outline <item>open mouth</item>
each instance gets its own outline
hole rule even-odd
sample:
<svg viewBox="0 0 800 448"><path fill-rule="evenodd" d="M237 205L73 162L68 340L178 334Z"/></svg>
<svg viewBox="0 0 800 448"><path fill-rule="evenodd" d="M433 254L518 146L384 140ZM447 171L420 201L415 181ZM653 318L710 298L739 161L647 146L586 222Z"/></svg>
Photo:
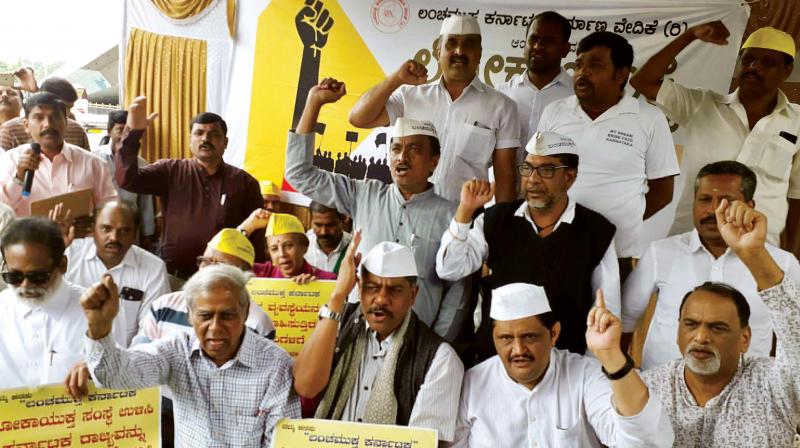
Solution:
<svg viewBox="0 0 800 448"><path fill-rule="evenodd" d="M395 173L398 175L404 175L411 169L406 165L396 165L395 168Z"/></svg>

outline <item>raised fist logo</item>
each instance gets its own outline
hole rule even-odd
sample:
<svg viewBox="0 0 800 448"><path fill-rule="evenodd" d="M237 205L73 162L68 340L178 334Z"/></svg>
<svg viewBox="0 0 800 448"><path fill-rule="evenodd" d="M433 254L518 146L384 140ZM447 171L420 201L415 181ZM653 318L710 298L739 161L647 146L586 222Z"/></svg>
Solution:
<svg viewBox="0 0 800 448"><path fill-rule="evenodd" d="M320 0L305 0L305 6L300 10L295 19L297 29L300 37L305 47L309 49L313 49L313 57L318 57L321 50L327 43L328 34L333 25L334 21L328 11Z"/></svg>

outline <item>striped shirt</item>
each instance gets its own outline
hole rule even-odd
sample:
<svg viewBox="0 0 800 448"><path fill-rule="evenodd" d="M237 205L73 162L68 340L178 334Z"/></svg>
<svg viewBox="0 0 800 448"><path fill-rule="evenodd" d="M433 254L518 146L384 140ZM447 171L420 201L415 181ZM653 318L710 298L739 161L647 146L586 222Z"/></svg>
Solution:
<svg viewBox="0 0 800 448"><path fill-rule="evenodd" d="M23 117L18 117L4 123L0 128L0 149L8 150L32 141L30 136L25 129ZM66 130L64 134L64 140L69 143L89 151L90 146L87 134L81 124L74 120L67 118L67 123Z"/></svg>
<svg viewBox="0 0 800 448"><path fill-rule="evenodd" d="M128 350L118 348L109 335L97 341L84 336L84 350L87 366L100 386L115 389L139 389L167 384L174 393L176 446L219 447L269 447L274 426L282 418L300 418L299 398L293 390L292 361L288 354L274 343L245 330L237 355L219 367L204 354L197 339L193 335L179 334L169 339L140 345Z"/></svg>
<svg viewBox="0 0 800 448"><path fill-rule="evenodd" d="M188 317L188 309L182 291L177 291L160 297L150 304L150 310L141 319L139 323L139 332L133 340L133 345L141 343L170 338L177 333L184 333L189 334L193 333L192 327ZM274 339L276 332L275 327L270 317L255 302L251 301L248 315L245 325L253 330L258 334L269 339Z"/></svg>
<svg viewBox="0 0 800 448"><path fill-rule="evenodd" d="M437 430L439 440L452 441L455 433L456 417L464 369L462 364L456 353L448 343L442 341L436 352L417 395L409 420L408 426L426 428ZM349 399L343 411L342 420L362 422L374 383L383 366L383 361L393 345L393 333L379 343L373 330L368 332L368 341L359 370L359 374Z"/></svg>

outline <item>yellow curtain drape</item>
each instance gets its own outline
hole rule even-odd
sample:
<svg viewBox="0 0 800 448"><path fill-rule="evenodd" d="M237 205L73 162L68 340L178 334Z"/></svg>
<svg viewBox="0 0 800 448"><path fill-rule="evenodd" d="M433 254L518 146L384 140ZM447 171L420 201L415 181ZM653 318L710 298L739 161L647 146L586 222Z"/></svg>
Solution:
<svg viewBox="0 0 800 448"><path fill-rule="evenodd" d="M191 118L206 108L207 41L157 34L132 27L129 37L125 61L125 105L130 104L135 97L143 95L148 98L148 113L157 112L159 116L145 134L139 154L149 162L164 158L187 158L191 156L188 146L188 128Z"/></svg>
<svg viewBox="0 0 800 448"><path fill-rule="evenodd" d="M197 15L210 5L215 0L152 0L153 4L164 14L173 19L179 20L188 18Z"/></svg>

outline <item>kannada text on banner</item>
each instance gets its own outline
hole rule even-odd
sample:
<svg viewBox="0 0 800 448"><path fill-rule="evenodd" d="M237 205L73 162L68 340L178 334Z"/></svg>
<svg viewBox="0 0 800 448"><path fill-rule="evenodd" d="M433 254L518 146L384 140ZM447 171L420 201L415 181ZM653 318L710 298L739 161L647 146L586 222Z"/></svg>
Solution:
<svg viewBox="0 0 800 448"><path fill-rule="evenodd" d="M276 425L271 448L306 448L341 447L364 448L372 447L391 448L436 448L438 435L436 430L419 428L335 421L312 419L282 419Z"/></svg>
<svg viewBox="0 0 800 448"><path fill-rule="evenodd" d="M154 448L160 445L160 396L159 387L140 390L116 390L97 389L90 384L89 395L78 401L65 394L63 385L50 385L35 389L21 388L0 391L0 448L48 448L77 446L88 447Z"/></svg>
<svg viewBox="0 0 800 448"><path fill-rule="evenodd" d="M320 307L327 302L335 286L335 281L326 281L318 280L305 285L299 285L288 279L253 278L248 284L248 289L251 295L251 299L259 305L271 318L276 328L276 336L275 341L293 357L297 356L307 337L312 333L318 319L318 312Z"/></svg>

